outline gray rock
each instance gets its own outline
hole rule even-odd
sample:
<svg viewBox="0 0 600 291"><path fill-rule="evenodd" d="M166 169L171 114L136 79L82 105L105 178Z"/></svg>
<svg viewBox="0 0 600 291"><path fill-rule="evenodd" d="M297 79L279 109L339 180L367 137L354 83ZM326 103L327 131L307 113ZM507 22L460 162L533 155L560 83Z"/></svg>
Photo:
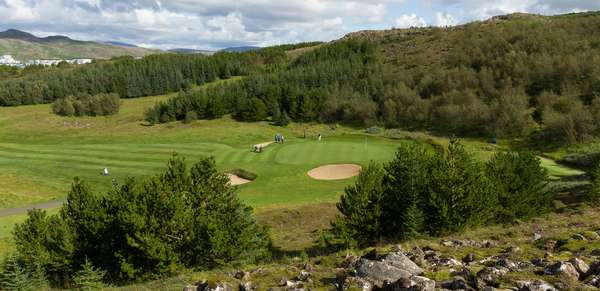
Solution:
<svg viewBox="0 0 600 291"><path fill-rule="evenodd" d="M401 253L397 252L398 253L391 253L385 256L383 261L384 263L406 271L413 275L419 275L423 273L423 269L422 269L405 255Z"/></svg>
<svg viewBox="0 0 600 291"><path fill-rule="evenodd" d="M248 281L246 282L241 282L239 286L239 291L252 291L257 290L257 287L252 284L252 283Z"/></svg>
<svg viewBox="0 0 600 291"><path fill-rule="evenodd" d="M278 283L279 284L277 285L282 287L287 285L288 279L284 277L280 279Z"/></svg>
<svg viewBox="0 0 600 291"><path fill-rule="evenodd" d="M573 234L571 237L571 239L576 240L582 241L586 241L587 239L581 234L580 234L576 233L578 234Z"/></svg>
<svg viewBox="0 0 600 291"><path fill-rule="evenodd" d="M462 262L466 264L469 264L475 261L475 259L476 259L474 254L472 253L468 253L470 254L464 255L466 256L462 258Z"/></svg>
<svg viewBox="0 0 600 291"><path fill-rule="evenodd" d="M408 254L409 257L411 261L415 262L418 266L422 267L426 266L425 255L425 254L422 249L418 247L414 247Z"/></svg>
<svg viewBox="0 0 600 291"><path fill-rule="evenodd" d="M518 254L522 252L522 249L520 247L514 246L509 246L505 248L503 252L509 254Z"/></svg>
<svg viewBox="0 0 600 291"><path fill-rule="evenodd" d="M495 267L486 267L479 271L476 276L479 279L489 285L495 284L499 278L507 274L509 270L509 269L502 267L499 266Z"/></svg>
<svg viewBox="0 0 600 291"><path fill-rule="evenodd" d="M358 263L356 268L358 277L366 278L372 281L377 285L381 287L384 281L391 282L395 282L402 278L409 278L413 275L409 272L398 268L379 261L374 261L365 259L361 259Z"/></svg>
<svg viewBox="0 0 600 291"><path fill-rule="evenodd" d="M587 278L584 282L585 284L597 287L600 287L600 276L592 276L594 277Z"/></svg>
<svg viewBox="0 0 600 291"><path fill-rule="evenodd" d="M585 274L589 271L589 265L582 260L578 258L571 258L573 259L569 260L569 264L570 262L580 274L580 275Z"/></svg>
<svg viewBox="0 0 600 291"><path fill-rule="evenodd" d="M349 277L344 280L344 282L342 288L342 290L349 290L347 289L358 290L369 291L373 289L373 284L367 280L363 279L364 278L353 277Z"/></svg>
<svg viewBox="0 0 600 291"><path fill-rule="evenodd" d="M455 277L455 278L451 280L445 281L440 284L442 288L452 290L468 290L469 288L467 282L464 278L460 277Z"/></svg>
<svg viewBox="0 0 600 291"><path fill-rule="evenodd" d="M533 234L532 240L535 241L540 240L542 237L542 235L536 232L536 233Z"/></svg>
<svg viewBox="0 0 600 291"><path fill-rule="evenodd" d="M536 280L532 281L521 281L517 282L518 290L521 291L556 291L557 289L553 286L546 282L541 280Z"/></svg>
<svg viewBox="0 0 600 291"><path fill-rule="evenodd" d="M294 290L303 289L304 287L304 283L300 281L287 281L285 286L287 290L293 289Z"/></svg>
<svg viewBox="0 0 600 291"><path fill-rule="evenodd" d="M463 264L457 260L453 258L445 257L441 257L435 264L435 265L442 266L453 267L462 266Z"/></svg>
<svg viewBox="0 0 600 291"><path fill-rule="evenodd" d="M496 266L498 266L506 268L510 270L511 271L518 271L519 269L518 265L515 263L506 258L501 258L496 262Z"/></svg>
<svg viewBox="0 0 600 291"><path fill-rule="evenodd" d="M210 291L232 291L235 289L232 286L226 283L218 283L216 287Z"/></svg>
<svg viewBox="0 0 600 291"><path fill-rule="evenodd" d="M314 266L313 266L308 262L306 262L303 267L303 269L309 272L314 272L316 270Z"/></svg>
<svg viewBox="0 0 600 291"><path fill-rule="evenodd" d="M298 280L300 281L307 282L311 280L311 274L309 272L302 270L297 277Z"/></svg>
<svg viewBox="0 0 600 291"><path fill-rule="evenodd" d="M544 274L549 275L555 275L567 279L574 281L578 280L580 275L576 268L572 264L568 262L558 262L547 266L544 270Z"/></svg>
<svg viewBox="0 0 600 291"><path fill-rule="evenodd" d="M436 285L435 281L425 277L419 276L412 276L410 281L414 282L413 288L415 288L415 290L427 291L431 291L435 290Z"/></svg>
<svg viewBox="0 0 600 291"><path fill-rule="evenodd" d="M233 275L234 278L240 280L246 277L247 275L247 273L241 270L237 270L239 271L236 271Z"/></svg>
<svg viewBox="0 0 600 291"><path fill-rule="evenodd" d="M385 283L381 290L386 291L396 291L405 290L416 291L420 290L429 291L434 291L436 286L435 281L432 280L425 277L417 276L413 276L409 278L401 278L395 282L389 283Z"/></svg>
<svg viewBox="0 0 600 291"><path fill-rule="evenodd" d="M531 260L531 262L534 266L539 267L546 267L547 263L548 262L541 258L535 258Z"/></svg>

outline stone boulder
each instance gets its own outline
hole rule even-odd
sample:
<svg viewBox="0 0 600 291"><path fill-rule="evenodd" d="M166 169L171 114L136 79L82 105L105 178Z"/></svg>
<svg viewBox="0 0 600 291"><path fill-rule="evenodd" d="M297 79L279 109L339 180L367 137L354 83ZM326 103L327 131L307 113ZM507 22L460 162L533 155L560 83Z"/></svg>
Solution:
<svg viewBox="0 0 600 291"><path fill-rule="evenodd" d="M357 274L359 277L368 279L374 283L378 286L383 286L383 282L395 282L403 278L409 278L413 275L407 271L385 263L381 261L376 261L364 259L361 259L357 264L356 268Z"/></svg>
<svg viewBox="0 0 600 291"><path fill-rule="evenodd" d="M498 279L505 275L509 272L509 269L499 266L495 267L486 267L479 271L476 275L477 279L487 285L493 285L497 284Z"/></svg>
<svg viewBox="0 0 600 291"><path fill-rule="evenodd" d="M373 284L367 280L363 278L355 277L349 277L344 280L344 281L338 290L358 290L369 291L373 289Z"/></svg>
<svg viewBox="0 0 600 291"><path fill-rule="evenodd" d="M421 268L415 263L402 253L397 252L395 253L390 253L385 256L383 260L383 263L406 271L413 275L420 275L423 273L423 269Z"/></svg>
<svg viewBox="0 0 600 291"><path fill-rule="evenodd" d="M546 282L541 280L535 280L531 281L519 281L517 282L517 286L519 291L556 291L557 289L553 286Z"/></svg>
<svg viewBox="0 0 600 291"><path fill-rule="evenodd" d="M311 280L311 273L303 270L298 274L297 279L297 280L305 282L310 282Z"/></svg>
<svg viewBox="0 0 600 291"><path fill-rule="evenodd" d="M429 279L425 277L417 276L413 276L409 278L402 278L392 283L385 283L382 288L377 290L390 291L402 291L406 290L415 291L435 291L436 284L434 280Z"/></svg>
<svg viewBox="0 0 600 291"><path fill-rule="evenodd" d="M586 263L582 260L578 258L571 258L573 259L569 260L569 263L571 263L579 273L581 275L587 274L588 270L589 272L589 267L587 263Z"/></svg>
<svg viewBox="0 0 600 291"><path fill-rule="evenodd" d="M258 290L258 288L252 284L252 283L248 281L249 282L241 282L239 285L239 291L253 291Z"/></svg>
<svg viewBox="0 0 600 291"><path fill-rule="evenodd" d="M440 284L441 288L451 290L468 290L469 286L467 282L468 281L461 277L455 277L454 279L446 281L441 282Z"/></svg>
<svg viewBox="0 0 600 291"><path fill-rule="evenodd" d="M562 278L570 280L575 281L579 280L580 275L576 268L572 264L568 262L558 262L547 266L544 270L544 274L548 275L552 275L559 276Z"/></svg>

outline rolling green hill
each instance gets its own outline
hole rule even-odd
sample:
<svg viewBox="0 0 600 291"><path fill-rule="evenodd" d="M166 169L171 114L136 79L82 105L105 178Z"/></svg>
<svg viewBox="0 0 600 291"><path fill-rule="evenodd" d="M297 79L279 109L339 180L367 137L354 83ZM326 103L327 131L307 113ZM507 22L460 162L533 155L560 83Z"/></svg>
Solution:
<svg viewBox="0 0 600 291"><path fill-rule="evenodd" d="M8 30L4 32L0 32L0 55L11 55L16 59L22 61L33 59L68 59L81 58L104 59L121 56L131 56L138 57L161 52L157 50L153 50L137 47L129 47L106 44L95 42L73 40L67 37L61 36L52 36L44 38L40 38L27 33L16 30Z"/></svg>

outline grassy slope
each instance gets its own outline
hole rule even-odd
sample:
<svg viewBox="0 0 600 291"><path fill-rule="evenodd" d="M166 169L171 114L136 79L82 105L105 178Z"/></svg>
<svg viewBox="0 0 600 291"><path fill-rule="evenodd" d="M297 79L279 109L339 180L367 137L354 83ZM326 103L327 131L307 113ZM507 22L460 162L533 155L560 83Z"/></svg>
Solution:
<svg viewBox="0 0 600 291"><path fill-rule="evenodd" d="M513 261L525 261L535 258L542 258L549 252L544 249L544 240L563 240L568 242L551 253L547 259L552 261L567 260L575 256L588 255L592 250L600 248L600 240L589 241L566 240L576 233L587 235L600 229L600 212L598 208L568 208L561 213L546 214L529 222L495 226L472 230L440 238L425 238L401 243L402 249L409 250L416 246L423 248L428 247L444 255L460 260L466 255L472 253L477 260L494 256L505 257ZM316 269L311 274L314 283L306 286L315 290L332 290L332 282L340 272L336 270L345 261L347 255L363 255L372 249L352 250L306 258L301 254L291 254L274 262L257 266L243 266L244 271L262 270L256 274L251 276L251 280L261 291L277 284L281 278L295 278L308 260ZM231 276L239 269L235 267L225 267L207 272L186 271L176 276L145 283L109 288L111 290L180 290L185 286L205 279L215 282L227 282L236 287L240 281ZM551 283L562 282L560 277L527 271L511 273L499 282L501 287L514 286L514 281L523 280L541 279ZM445 246L441 243L448 240L472 240L480 242L486 240L496 242L496 246L488 248L462 247L457 248ZM438 267L435 272L426 272L427 277L441 281L453 278L451 267ZM382 253L388 252L392 245L383 244L375 249ZM522 251L514 254L508 254L504 251L510 246L517 247ZM474 273L483 268L481 264L468 267ZM536 243L532 239L534 233L542 234L542 239ZM573 283L572 287L577 287L580 283ZM589 264L589 258L582 258Z"/></svg>
<svg viewBox="0 0 600 291"><path fill-rule="evenodd" d="M0 39L0 55L9 54L18 60L41 59L57 59L88 58L105 59L124 55L137 56L143 56L160 52L160 51L131 47L123 47L90 42L65 42L39 43L31 42L15 39Z"/></svg>

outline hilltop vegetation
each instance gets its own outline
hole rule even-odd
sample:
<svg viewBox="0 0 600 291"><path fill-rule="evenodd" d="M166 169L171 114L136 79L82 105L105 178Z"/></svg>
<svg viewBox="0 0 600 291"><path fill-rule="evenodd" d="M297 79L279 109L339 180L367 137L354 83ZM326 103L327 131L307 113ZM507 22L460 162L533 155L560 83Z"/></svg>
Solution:
<svg viewBox="0 0 600 291"><path fill-rule="evenodd" d="M55 74L41 74L4 82L0 85L0 105L43 103L78 92L90 94L114 92L123 98L145 96L191 88L183 84L201 84L217 77L226 78L231 75L248 75L242 82L227 84L210 90L204 89L185 93L170 102L159 104L149 113L148 120L153 123L183 120L188 113L199 118L213 118L229 112L242 121L262 120L269 116L288 116L295 121L340 122L353 125L369 125L380 124L407 129L424 129L446 134L469 136L528 137L533 144L543 140L558 144L582 142L600 133L600 56L599 13L585 13L559 16L510 15L450 28L426 28L360 32L351 34L339 41L327 44L310 43L269 48L237 54L221 53L211 57L197 56L159 56L138 61L118 61ZM315 47L289 57L285 52L307 47ZM74 85L65 92L61 92L64 84Z"/></svg>
<svg viewBox="0 0 600 291"><path fill-rule="evenodd" d="M600 110L600 34L597 29L600 24L600 14L577 15L549 17L522 15L505 16L452 28L428 28L362 32L351 34L342 40L310 50L291 62L274 70L251 75L246 81L239 84L229 84L218 89L184 94L168 104L158 104L155 110L168 115L163 121L181 119L186 111L202 111L191 102L217 96L226 112L235 114L241 120L255 120L284 111L295 121L341 122L358 125L384 124L389 127L432 130L440 133L467 136L531 137L532 142L540 139L558 143L577 143L599 134ZM258 106L266 108L267 112L248 117L244 112Z"/></svg>

